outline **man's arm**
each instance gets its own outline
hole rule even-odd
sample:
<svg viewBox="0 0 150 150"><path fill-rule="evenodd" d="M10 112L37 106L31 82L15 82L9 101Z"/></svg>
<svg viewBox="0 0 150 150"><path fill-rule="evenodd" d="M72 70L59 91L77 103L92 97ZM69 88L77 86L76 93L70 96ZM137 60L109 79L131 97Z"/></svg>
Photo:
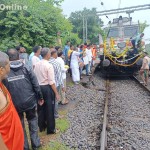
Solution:
<svg viewBox="0 0 150 150"><path fill-rule="evenodd" d="M36 76L32 70L30 70L32 69L28 70L30 80L32 84L33 88L35 92L38 97L38 100L42 100L43 98L43 97L39 84Z"/></svg>
<svg viewBox="0 0 150 150"><path fill-rule="evenodd" d="M65 46L63 51L63 55L66 56L66 46Z"/></svg>
<svg viewBox="0 0 150 150"><path fill-rule="evenodd" d="M8 149L3 140L2 137L1 132L0 135L0 150L8 150Z"/></svg>
<svg viewBox="0 0 150 150"><path fill-rule="evenodd" d="M138 35L135 40L135 46L137 46L140 39L141 39L140 36L141 35Z"/></svg>
<svg viewBox="0 0 150 150"><path fill-rule="evenodd" d="M50 63L48 70L48 82L55 94L57 100L61 99L60 98L56 88L55 82L54 69L52 65Z"/></svg>

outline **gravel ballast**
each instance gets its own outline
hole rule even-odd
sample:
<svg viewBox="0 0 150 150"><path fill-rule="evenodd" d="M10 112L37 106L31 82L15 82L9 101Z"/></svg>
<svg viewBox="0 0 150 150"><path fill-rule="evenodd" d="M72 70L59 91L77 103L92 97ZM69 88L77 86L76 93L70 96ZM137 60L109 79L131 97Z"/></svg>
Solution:
<svg viewBox="0 0 150 150"><path fill-rule="evenodd" d="M108 125L108 150L121 150L119 149L128 150L150 150L150 107L149 98L150 98L147 92L139 86L136 82L129 79L127 80L116 80L111 81L111 100L109 101L108 120L109 124Z"/></svg>
<svg viewBox="0 0 150 150"><path fill-rule="evenodd" d="M68 147L72 149L83 150L96 150L100 148L100 135L101 125L103 120L102 116L103 114L104 100L104 96L105 92L103 90L101 91L95 89L105 89L105 83L104 79L101 78L96 75L94 77L94 84L96 85L89 85L87 89L85 87L81 85L77 85L69 87L68 86L67 93L67 98L71 101L76 101L76 107L68 113L68 119L70 123L70 127L62 136L61 134L61 139ZM88 80L83 80L81 81L87 83Z"/></svg>

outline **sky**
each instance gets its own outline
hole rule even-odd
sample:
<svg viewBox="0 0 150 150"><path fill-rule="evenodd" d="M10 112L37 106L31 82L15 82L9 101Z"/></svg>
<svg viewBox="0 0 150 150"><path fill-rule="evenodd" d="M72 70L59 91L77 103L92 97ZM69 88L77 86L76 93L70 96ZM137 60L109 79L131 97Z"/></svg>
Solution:
<svg viewBox="0 0 150 150"><path fill-rule="evenodd" d="M89 9L94 8L92 7L97 8L97 11L100 11L112 9L117 9L119 4L119 2L120 0L64 0L64 2L62 3L63 15L64 13L68 18L72 11L73 12L81 10L85 7ZM141 22L147 21L147 22L150 26L150 9L146 10L138 11L135 11L132 15L131 13L131 18L132 16L134 22L137 22L139 20ZM150 4L150 0L121 0L121 1L120 8L134 6L148 4ZM145 34L145 38L150 38L150 27L148 27ZM101 18L104 22L104 23L106 26L109 20L104 16L101 17ZM110 15L108 16L110 20L112 20L118 16L117 14L113 15ZM124 17L128 17L128 16L125 12L124 14L118 14L121 15ZM104 3L104 7L101 6L101 1Z"/></svg>
<svg viewBox="0 0 150 150"><path fill-rule="evenodd" d="M97 11L102 11L106 9L106 10L113 9L117 9L119 4L119 2L120 0L64 0L63 4L62 2L62 7L64 15L65 15L69 16L71 12L77 11L79 10L83 10L84 6L85 7L90 9L94 7L97 8ZM132 14L131 15L135 21L139 20L142 21L148 20L146 21L149 22L150 25L150 18L149 13L150 15L150 8L149 10L139 11L137 11ZM120 8L134 6L139 5L150 4L150 0L121 0L121 1ZM118 15L116 14L114 15L110 15L109 18L112 19ZM100 18L107 21L108 22L105 16ZM104 3L104 7L101 6L101 1ZM128 15L124 13L123 16L128 16Z"/></svg>

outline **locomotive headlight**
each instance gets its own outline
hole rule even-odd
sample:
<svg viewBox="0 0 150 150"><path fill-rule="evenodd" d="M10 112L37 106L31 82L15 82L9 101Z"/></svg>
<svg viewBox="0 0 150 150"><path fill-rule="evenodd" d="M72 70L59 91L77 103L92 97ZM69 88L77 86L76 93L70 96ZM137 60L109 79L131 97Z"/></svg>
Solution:
<svg viewBox="0 0 150 150"><path fill-rule="evenodd" d="M106 59L105 60L104 59L102 63L103 67L108 67L110 64L110 60Z"/></svg>
<svg viewBox="0 0 150 150"><path fill-rule="evenodd" d="M118 48L122 49L126 47L126 43L124 42L119 43L117 44Z"/></svg>

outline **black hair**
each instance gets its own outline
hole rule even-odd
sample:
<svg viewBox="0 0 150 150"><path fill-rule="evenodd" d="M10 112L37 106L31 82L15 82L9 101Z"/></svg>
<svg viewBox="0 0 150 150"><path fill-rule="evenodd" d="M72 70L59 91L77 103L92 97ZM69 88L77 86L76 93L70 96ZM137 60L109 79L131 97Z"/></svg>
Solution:
<svg viewBox="0 0 150 150"><path fill-rule="evenodd" d="M52 56L56 53L58 52L56 50L52 50L54 51L51 51L51 56Z"/></svg>
<svg viewBox="0 0 150 150"><path fill-rule="evenodd" d="M55 49L58 51L61 47L60 46L56 46Z"/></svg>
<svg viewBox="0 0 150 150"><path fill-rule="evenodd" d="M21 48L21 46L16 46L16 50L19 51Z"/></svg>
<svg viewBox="0 0 150 150"><path fill-rule="evenodd" d="M12 61L19 60L19 52L15 49L8 49L7 52L8 57L9 55L9 60Z"/></svg>
<svg viewBox="0 0 150 150"><path fill-rule="evenodd" d="M58 54L58 58L59 57L63 55L63 52L59 52Z"/></svg>
<svg viewBox="0 0 150 150"><path fill-rule="evenodd" d="M80 47L80 49L84 47L82 44Z"/></svg>
<svg viewBox="0 0 150 150"><path fill-rule="evenodd" d="M40 46L34 46L33 48L33 52L36 53L37 53L37 52L40 48Z"/></svg>

